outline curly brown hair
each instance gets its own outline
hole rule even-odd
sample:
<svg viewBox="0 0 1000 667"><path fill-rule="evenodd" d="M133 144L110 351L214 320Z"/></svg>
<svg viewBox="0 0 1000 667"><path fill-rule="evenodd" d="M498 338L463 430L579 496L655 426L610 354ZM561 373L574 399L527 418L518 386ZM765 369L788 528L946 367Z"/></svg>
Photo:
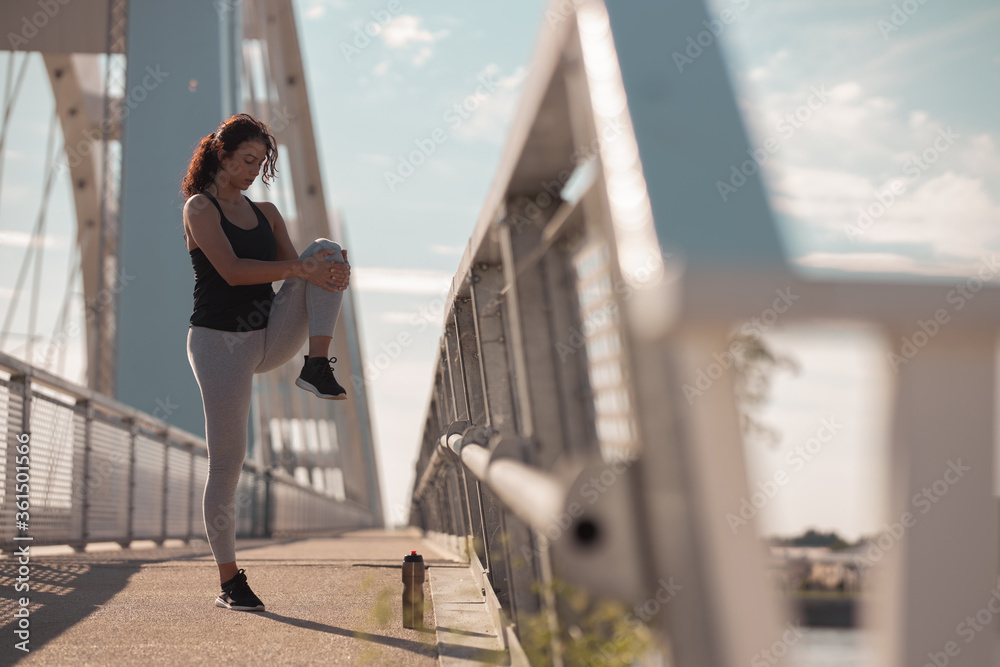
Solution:
<svg viewBox="0 0 1000 667"><path fill-rule="evenodd" d="M277 145L266 124L245 113L238 113L221 122L216 131L202 139L194 151L182 183L181 193L188 198L203 191L215 178L222 166L217 153L221 148L227 156L232 154L243 142L251 140L260 141L265 147L265 158L262 166L261 179L266 186L276 175Z"/></svg>

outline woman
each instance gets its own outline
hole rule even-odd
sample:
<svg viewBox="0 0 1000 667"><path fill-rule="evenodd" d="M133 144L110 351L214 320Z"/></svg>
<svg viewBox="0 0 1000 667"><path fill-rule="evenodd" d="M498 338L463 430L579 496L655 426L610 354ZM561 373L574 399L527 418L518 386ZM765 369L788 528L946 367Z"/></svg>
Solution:
<svg viewBox="0 0 1000 667"><path fill-rule="evenodd" d="M329 239L317 239L301 254L296 252L280 213L272 202L253 202L241 194L257 177L262 167L264 184L275 178L276 144L266 125L244 113L228 118L194 150L181 191L187 198L183 213L185 240L195 272L194 307L187 339L188 358L200 388L204 407L209 464L203 507L206 530L220 576L222 590L215 605L234 610L263 611L264 605L248 586L244 569L237 569L235 554L235 493L247 446L247 431L253 375L274 370L292 359L308 339L309 351L296 385L324 399L345 400L347 392L336 382L328 352L350 274L346 251ZM285 281L276 295L271 282Z"/></svg>

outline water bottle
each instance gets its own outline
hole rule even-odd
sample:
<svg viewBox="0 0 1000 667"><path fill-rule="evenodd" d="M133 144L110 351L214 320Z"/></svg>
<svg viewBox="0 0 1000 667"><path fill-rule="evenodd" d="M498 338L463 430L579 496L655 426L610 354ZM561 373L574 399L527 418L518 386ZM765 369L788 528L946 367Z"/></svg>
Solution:
<svg viewBox="0 0 1000 667"><path fill-rule="evenodd" d="M403 626L407 628L423 629L423 607L424 599L422 586L425 580L425 573L423 559L416 551L411 551L409 555L405 555L402 570L402 578L404 586L402 598L403 616Z"/></svg>

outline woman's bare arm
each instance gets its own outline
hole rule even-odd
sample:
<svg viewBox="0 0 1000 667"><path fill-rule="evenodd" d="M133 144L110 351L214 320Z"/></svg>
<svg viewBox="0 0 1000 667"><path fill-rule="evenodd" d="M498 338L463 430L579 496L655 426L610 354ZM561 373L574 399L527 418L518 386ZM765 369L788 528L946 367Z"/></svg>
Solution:
<svg viewBox="0 0 1000 667"><path fill-rule="evenodd" d="M256 204L271 224L276 241L278 250L275 260L285 260L297 258L299 254L292 243L284 220L274 203L267 201L263 201ZM350 267L348 262L346 249L342 249L343 266L337 268L346 268L347 273L342 276L342 283L344 290L349 285L350 273ZM337 275L342 274L338 270Z"/></svg>
<svg viewBox="0 0 1000 667"><path fill-rule="evenodd" d="M298 258L299 254L292 243L283 218L277 208L272 202L264 201L255 203L269 221L276 241L277 247L276 261L280 261L293 260Z"/></svg>
<svg viewBox="0 0 1000 667"><path fill-rule="evenodd" d="M345 269L333 270L339 264L296 259L276 261L264 261L236 257L231 245L220 224L220 214L207 200L206 195L198 194L189 198L185 205L183 214L185 225L197 245L203 252L223 279L231 286L259 284L300 277L331 291L339 291L344 278ZM324 258L333 252L322 248L317 254Z"/></svg>

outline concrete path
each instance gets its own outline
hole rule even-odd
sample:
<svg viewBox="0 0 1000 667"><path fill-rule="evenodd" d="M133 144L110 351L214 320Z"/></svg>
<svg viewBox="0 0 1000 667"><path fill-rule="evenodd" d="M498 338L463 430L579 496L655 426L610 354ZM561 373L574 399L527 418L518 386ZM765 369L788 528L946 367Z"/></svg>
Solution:
<svg viewBox="0 0 1000 667"><path fill-rule="evenodd" d="M218 571L204 541L183 546L59 555L33 554L30 565L30 593L15 592L18 563L10 557L0 561L0 665L133 665L137 664L360 665L438 665L438 654L461 651L435 632L436 622L430 583L425 584L425 629L403 629L401 618L401 558L413 548L422 553L431 573L434 569L460 571L467 567L422 538L417 530L404 531L357 531L331 537L279 540L238 540L237 549L238 566L245 569L251 586L268 608L264 613L235 612L213 606L218 586ZM30 596L30 654L16 649L14 613L18 597ZM500 652L489 652L489 658L503 660Z"/></svg>

